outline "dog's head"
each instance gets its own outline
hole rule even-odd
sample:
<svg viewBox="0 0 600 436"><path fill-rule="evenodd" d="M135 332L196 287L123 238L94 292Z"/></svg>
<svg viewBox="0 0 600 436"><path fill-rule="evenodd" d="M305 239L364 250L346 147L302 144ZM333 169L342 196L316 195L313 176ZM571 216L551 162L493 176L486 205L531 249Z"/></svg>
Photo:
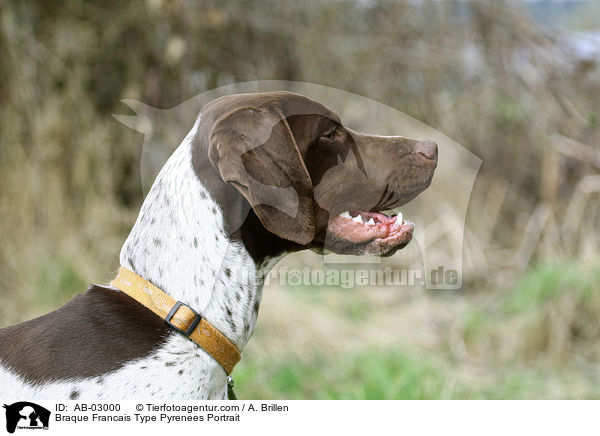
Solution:
<svg viewBox="0 0 600 436"><path fill-rule="evenodd" d="M345 127L338 115L316 101L288 92L231 95L215 100L204 107L201 113L194 159L196 170L222 208L231 234L238 234L251 249L260 246L260 241L277 239L280 251L304 248L327 249L340 253L388 255L403 247L411 240L414 224L397 215L387 215L382 212L404 205L430 185L437 162L437 147L435 143L396 136L377 136L355 132Z"/></svg>

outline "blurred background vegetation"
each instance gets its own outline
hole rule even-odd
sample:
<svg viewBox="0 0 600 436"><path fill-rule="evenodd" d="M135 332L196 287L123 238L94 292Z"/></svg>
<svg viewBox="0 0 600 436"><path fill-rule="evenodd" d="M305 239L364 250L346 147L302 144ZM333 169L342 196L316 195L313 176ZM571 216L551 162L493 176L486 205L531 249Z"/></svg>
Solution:
<svg viewBox="0 0 600 436"><path fill-rule="evenodd" d="M347 90L385 103L434 127L481 157L483 162L468 210L467 234L479 257L467 271L462 292L447 292L389 288L281 287L273 283L265 289L258 328L235 375L240 398L600 398L600 257L597 252L600 241L600 2L590 1L357 1L209 1L157 0L122 2L111 8L103 2L74 0L61 2L3 1L0 6L0 327L19 322L57 308L92 282L107 283L118 266L118 253L143 201L139 170L142 135L120 124L111 113L131 113L119 100L130 97L160 108L170 108L205 90L235 82L265 79L305 81Z"/></svg>

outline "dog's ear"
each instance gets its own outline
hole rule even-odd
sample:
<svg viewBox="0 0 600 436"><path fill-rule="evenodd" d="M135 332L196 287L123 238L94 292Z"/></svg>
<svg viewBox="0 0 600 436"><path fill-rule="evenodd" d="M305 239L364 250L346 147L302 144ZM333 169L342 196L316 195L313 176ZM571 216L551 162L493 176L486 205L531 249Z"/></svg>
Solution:
<svg viewBox="0 0 600 436"><path fill-rule="evenodd" d="M222 116L214 125L210 138L209 158L225 182L231 183L247 200L266 229L282 238L304 245L312 241L315 231L313 188L311 180L292 133L278 101L270 101L260 106L239 108Z"/></svg>

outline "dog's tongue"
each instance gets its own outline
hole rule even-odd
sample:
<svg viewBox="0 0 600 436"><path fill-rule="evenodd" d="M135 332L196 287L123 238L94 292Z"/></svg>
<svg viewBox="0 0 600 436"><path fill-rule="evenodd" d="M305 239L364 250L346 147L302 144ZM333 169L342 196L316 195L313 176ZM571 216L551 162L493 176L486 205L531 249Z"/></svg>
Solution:
<svg viewBox="0 0 600 436"><path fill-rule="evenodd" d="M381 213L375 212L348 211L338 215L331 220L329 224L329 229L336 237L357 243L366 242L377 238L384 239L401 231L403 220L402 215L389 217Z"/></svg>

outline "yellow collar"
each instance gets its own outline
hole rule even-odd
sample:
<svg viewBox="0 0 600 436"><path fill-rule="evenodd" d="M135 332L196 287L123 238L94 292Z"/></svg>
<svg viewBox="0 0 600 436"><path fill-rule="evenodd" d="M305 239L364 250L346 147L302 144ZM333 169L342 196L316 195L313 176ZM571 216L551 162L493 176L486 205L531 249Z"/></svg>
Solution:
<svg viewBox="0 0 600 436"><path fill-rule="evenodd" d="M126 268L120 267L116 278L110 284L128 295L163 319L169 325L196 343L222 366L229 376L234 368L241 358L240 352L234 344L218 330L192 309L184 303L177 301L155 286Z"/></svg>

